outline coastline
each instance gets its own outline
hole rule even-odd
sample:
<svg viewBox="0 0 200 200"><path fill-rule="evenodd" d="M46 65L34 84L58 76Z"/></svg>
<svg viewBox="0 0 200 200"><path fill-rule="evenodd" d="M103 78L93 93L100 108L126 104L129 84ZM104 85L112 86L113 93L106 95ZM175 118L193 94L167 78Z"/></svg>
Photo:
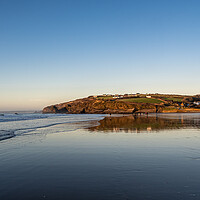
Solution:
<svg viewBox="0 0 200 200"><path fill-rule="evenodd" d="M48 106L43 109L42 113L54 113L77 114L121 114L154 113L193 113L200 112L200 96L197 95L193 97L183 96L168 95L156 94L150 96L146 96L143 94L138 95L126 97L125 94L123 97L107 96L92 96L63 103Z"/></svg>

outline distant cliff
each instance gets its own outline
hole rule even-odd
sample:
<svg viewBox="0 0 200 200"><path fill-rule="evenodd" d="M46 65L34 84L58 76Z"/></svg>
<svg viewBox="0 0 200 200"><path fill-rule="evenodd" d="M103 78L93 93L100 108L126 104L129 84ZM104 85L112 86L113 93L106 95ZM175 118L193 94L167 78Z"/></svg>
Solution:
<svg viewBox="0 0 200 200"><path fill-rule="evenodd" d="M110 95L90 96L86 98L79 99L72 101L64 103L48 106L43 109L43 113L58 113L79 114L112 114L127 114L141 112L173 112L173 113L180 112L200 112L200 95L191 96L185 95L179 95L159 94L136 94L114 95Z"/></svg>
<svg viewBox="0 0 200 200"><path fill-rule="evenodd" d="M48 106L43 109L43 113L58 113L79 114L111 114L109 113L116 114L128 114L141 110L145 111L145 108L149 112L155 112L156 110L156 104L146 103L137 103L120 101L116 100L112 100L88 98L82 98L84 99L80 99L68 102L55 105ZM159 106L160 110L162 106Z"/></svg>

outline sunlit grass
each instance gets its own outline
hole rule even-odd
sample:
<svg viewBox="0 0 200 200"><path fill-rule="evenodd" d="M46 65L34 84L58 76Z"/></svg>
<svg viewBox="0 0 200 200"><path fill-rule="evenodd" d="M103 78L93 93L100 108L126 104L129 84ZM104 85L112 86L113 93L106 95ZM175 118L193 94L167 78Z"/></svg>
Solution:
<svg viewBox="0 0 200 200"><path fill-rule="evenodd" d="M128 102L141 103L155 103L159 104L163 102L163 101L157 99L151 98L130 98L128 99L121 99L120 101Z"/></svg>
<svg viewBox="0 0 200 200"><path fill-rule="evenodd" d="M113 99L113 97L111 96L104 96L106 97L101 96L103 97L97 97L97 99Z"/></svg>
<svg viewBox="0 0 200 200"><path fill-rule="evenodd" d="M172 97L170 98L164 98L165 100L178 102L182 102L183 99L179 98Z"/></svg>

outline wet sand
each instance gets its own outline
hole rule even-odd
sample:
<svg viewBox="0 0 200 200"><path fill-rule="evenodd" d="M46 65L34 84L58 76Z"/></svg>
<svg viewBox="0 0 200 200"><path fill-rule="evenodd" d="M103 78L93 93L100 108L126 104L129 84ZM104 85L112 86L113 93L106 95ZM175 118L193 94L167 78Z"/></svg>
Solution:
<svg viewBox="0 0 200 200"><path fill-rule="evenodd" d="M61 199L80 200L85 199L89 200L132 199L147 199L158 200L177 199L184 200L200 198L199 183L200 185L200 131L199 127L200 119L200 114L170 114L172 115L151 116L136 119L132 116L118 117L108 117L102 120L98 123L94 121L62 124L38 129L30 133L4 140L0 142L0 180L1 184L0 191L0 199Z"/></svg>

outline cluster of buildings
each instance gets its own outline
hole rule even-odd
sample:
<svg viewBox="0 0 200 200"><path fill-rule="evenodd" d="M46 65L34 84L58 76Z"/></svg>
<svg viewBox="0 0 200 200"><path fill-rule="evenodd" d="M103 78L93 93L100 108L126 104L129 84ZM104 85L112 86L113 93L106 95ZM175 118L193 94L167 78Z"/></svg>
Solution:
<svg viewBox="0 0 200 200"><path fill-rule="evenodd" d="M132 98L136 98L140 97L145 98L151 98L153 97L149 94L144 94L137 93L133 94L122 94L124 95L118 94L109 94L95 95L87 97L89 98L106 98L111 99L111 98L115 99ZM181 107L200 107L200 97L198 98L193 99L195 98L193 98L185 100L183 100L182 102L172 101L174 100L169 100L172 104L175 103L179 105ZM159 98L163 99L162 97Z"/></svg>
<svg viewBox="0 0 200 200"><path fill-rule="evenodd" d="M200 101L195 101L193 102L180 102L177 104L181 107L183 107L187 108L188 106L188 108L191 107L200 107Z"/></svg>
<svg viewBox="0 0 200 200"><path fill-rule="evenodd" d="M104 98L103 97L113 98L117 99L115 98L130 98L139 97L140 95L140 93L135 93L137 94L122 94L124 95L116 94L113 95L111 94L95 95L87 97L89 98L102 98L100 97ZM151 98L151 96L147 95L146 98Z"/></svg>

